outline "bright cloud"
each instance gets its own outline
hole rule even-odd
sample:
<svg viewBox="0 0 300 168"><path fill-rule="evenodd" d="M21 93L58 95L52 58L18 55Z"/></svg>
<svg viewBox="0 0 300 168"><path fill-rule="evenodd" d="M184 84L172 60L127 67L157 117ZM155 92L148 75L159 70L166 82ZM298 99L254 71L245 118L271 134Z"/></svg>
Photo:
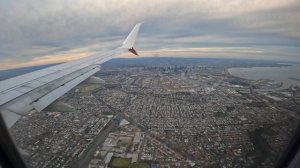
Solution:
<svg viewBox="0 0 300 168"><path fill-rule="evenodd" d="M164 48L178 49L183 48L254 48L248 54L259 54L251 52L260 50L267 51L264 57L275 55L283 59L294 60L299 60L299 54L300 40L300 2L296 0L232 0L228 1L218 0L184 0L154 0L150 1L132 0L63 0L26 0L16 0L12 1L0 0L0 61L2 66L15 63L30 65L25 61L35 63L37 59L44 60L38 63L52 62L47 58L71 51L75 55L82 52L76 50L80 48L86 48L85 53L101 51L105 48L114 48L120 44L134 24L141 21L145 22L142 28L137 47L143 50L158 50ZM60 59L70 56L61 55ZM240 55L247 54L240 51Z"/></svg>

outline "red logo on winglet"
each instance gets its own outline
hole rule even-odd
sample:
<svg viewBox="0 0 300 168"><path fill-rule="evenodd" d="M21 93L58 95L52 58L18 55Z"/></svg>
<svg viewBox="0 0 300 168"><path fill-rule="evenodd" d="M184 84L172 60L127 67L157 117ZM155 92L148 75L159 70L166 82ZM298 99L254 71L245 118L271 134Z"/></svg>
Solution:
<svg viewBox="0 0 300 168"><path fill-rule="evenodd" d="M138 56L138 54L133 47L127 50L131 51L130 52Z"/></svg>

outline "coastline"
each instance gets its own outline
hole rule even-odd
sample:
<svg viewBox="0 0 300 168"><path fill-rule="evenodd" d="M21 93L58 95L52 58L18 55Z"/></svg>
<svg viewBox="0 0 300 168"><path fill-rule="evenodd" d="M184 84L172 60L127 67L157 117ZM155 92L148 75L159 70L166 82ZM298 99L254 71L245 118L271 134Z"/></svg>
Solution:
<svg viewBox="0 0 300 168"><path fill-rule="evenodd" d="M232 76L243 79L252 81L267 80L274 81L274 83L282 83L282 85L276 89L270 89L273 90L281 90L289 88L291 86L300 86L300 77L298 73L300 70L300 64L284 64L285 65L283 66L262 66L242 67L231 67L226 69L227 73ZM279 64L279 65L283 65L283 64Z"/></svg>

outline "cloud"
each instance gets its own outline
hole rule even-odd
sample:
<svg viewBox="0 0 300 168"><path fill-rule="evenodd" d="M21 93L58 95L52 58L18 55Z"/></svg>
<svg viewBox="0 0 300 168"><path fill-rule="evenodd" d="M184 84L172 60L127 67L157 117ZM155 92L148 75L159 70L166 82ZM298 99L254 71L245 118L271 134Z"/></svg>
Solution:
<svg viewBox="0 0 300 168"><path fill-rule="evenodd" d="M298 61L299 56L298 51L293 48L296 51L289 52L290 48L278 49L274 48L254 47L200 47L196 48L165 48L153 50L153 49L149 50L145 50L137 51L139 53L139 57L187 57L210 58L238 58L253 59L274 60L283 61L294 60ZM135 58L135 56L128 52L129 53L124 53L118 56L124 58Z"/></svg>
<svg viewBox="0 0 300 168"><path fill-rule="evenodd" d="M205 47L207 48L202 47L204 48L178 48L174 49L166 48L155 50L146 50L138 51L138 52L140 56L138 57L168 57L169 56L174 57L172 56L179 57L210 57L223 56L228 57L230 54L230 58L234 58L234 56L248 55L249 54L256 55L260 55L264 54L264 51L251 48L228 48L230 47L223 48L215 47L211 48ZM125 58L131 58L135 57L132 54L128 53L124 53L120 55L120 57Z"/></svg>
<svg viewBox="0 0 300 168"><path fill-rule="evenodd" d="M8 69L22 67L34 66L39 65L48 64L52 64L66 62L71 61L85 57L86 57L96 53L93 52L85 51L73 50L70 51L67 51L63 53L58 53L50 55L46 55L39 57L32 58L31 61L23 62L16 62L15 60L9 59L5 59L0 62L0 65L1 69Z"/></svg>
<svg viewBox="0 0 300 168"><path fill-rule="evenodd" d="M38 57L55 54L89 46L95 46L89 52L101 51L105 48L112 49L120 44L134 24L141 21L145 21L138 42L137 47L145 50L167 48L234 47L259 47L282 49L281 53L288 51L285 47L295 47L290 51L297 51L300 46L300 20L300 3L296 0L233 0L229 1L215 0L208 1L204 0L163 0L142 1L138 0L64 0L46 0L42 1L36 0L18 0L12 1L0 0L0 58L1 62L8 60L18 63L33 61Z"/></svg>

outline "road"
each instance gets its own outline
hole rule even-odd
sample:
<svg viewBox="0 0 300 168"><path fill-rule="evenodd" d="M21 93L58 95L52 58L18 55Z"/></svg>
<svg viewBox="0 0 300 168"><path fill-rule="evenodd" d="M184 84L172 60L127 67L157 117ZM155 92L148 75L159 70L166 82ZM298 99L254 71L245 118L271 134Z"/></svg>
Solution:
<svg viewBox="0 0 300 168"><path fill-rule="evenodd" d="M130 122L130 124L135 126L139 128L143 131L145 131L148 129L139 124L135 122L132 118L125 116L124 112L122 112L119 110L118 110L112 106L108 103L104 101L104 100L99 97L95 97L98 98L96 99L100 101L108 107L113 113L116 117L117 118L121 119L125 119ZM129 107L127 106L130 106L130 102L128 102L126 106L123 109L123 110Z"/></svg>
<svg viewBox="0 0 300 168"><path fill-rule="evenodd" d="M92 144L87 150L85 154L74 163L71 167L83 168L88 167L88 165L94 154L97 148L98 147L102 145L110 132L112 132L116 129L118 128L119 122L114 119L112 119L108 124L105 129L100 132L99 134L94 140Z"/></svg>

